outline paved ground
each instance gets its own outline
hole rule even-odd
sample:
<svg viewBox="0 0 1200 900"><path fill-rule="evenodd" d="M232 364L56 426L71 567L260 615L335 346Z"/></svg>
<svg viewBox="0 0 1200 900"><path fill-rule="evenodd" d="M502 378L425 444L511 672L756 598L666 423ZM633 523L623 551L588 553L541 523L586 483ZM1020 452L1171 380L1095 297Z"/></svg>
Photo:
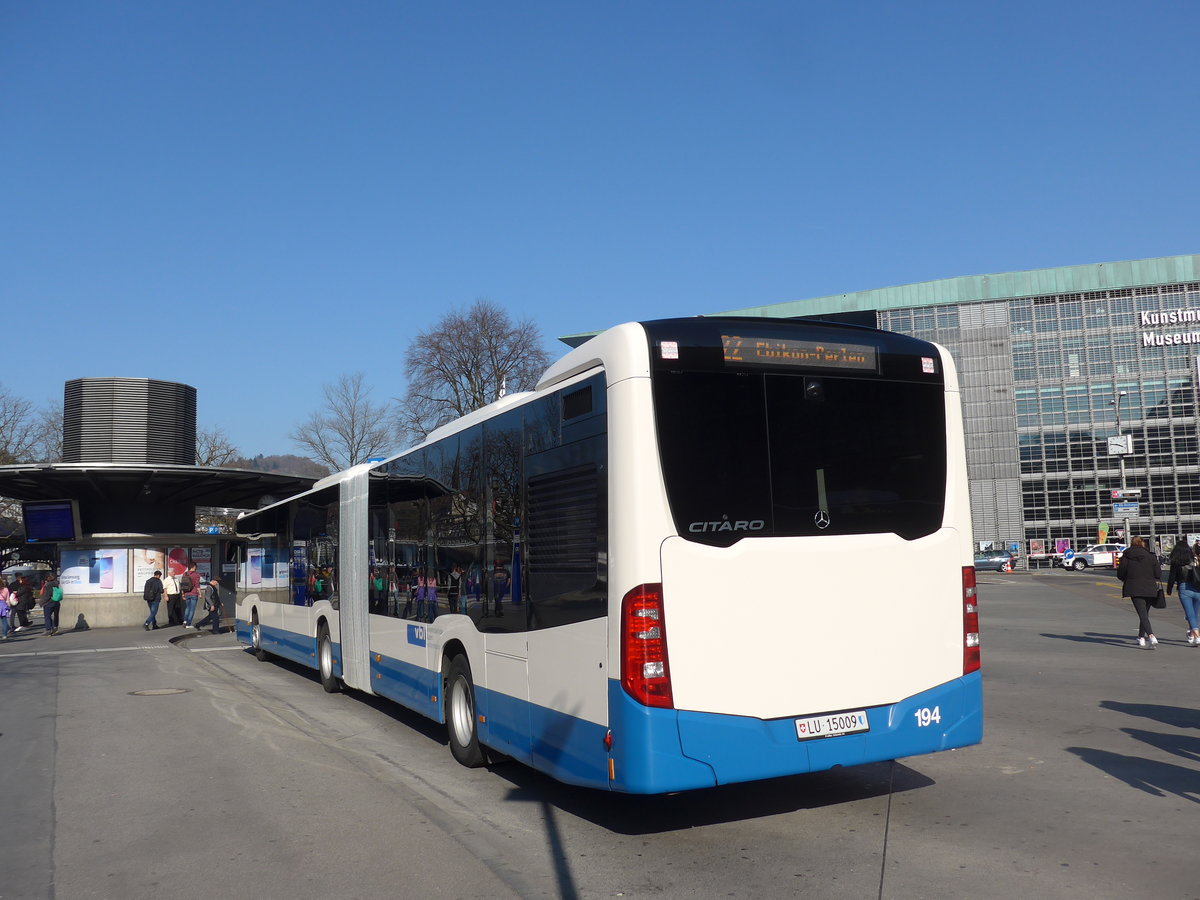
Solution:
<svg viewBox="0 0 1200 900"><path fill-rule="evenodd" d="M0 897L210 898L250 893L259 898L422 896L670 897L967 898L1198 898L1200 890L1200 651L1187 647L1179 605L1155 614L1161 649L1140 651L1132 642L1137 620L1110 572L1047 572L981 576L986 718L984 743L978 747L875 765L661 798L626 798L560 785L516 764L466 771L450 760L441 729L394 706L356 694L325 695L314 676L288 663L254 661L231 637L119 629L31 637L0 646L0 822L6 847L0 857ZM863 633L887 640L886 621Z"/></svg>

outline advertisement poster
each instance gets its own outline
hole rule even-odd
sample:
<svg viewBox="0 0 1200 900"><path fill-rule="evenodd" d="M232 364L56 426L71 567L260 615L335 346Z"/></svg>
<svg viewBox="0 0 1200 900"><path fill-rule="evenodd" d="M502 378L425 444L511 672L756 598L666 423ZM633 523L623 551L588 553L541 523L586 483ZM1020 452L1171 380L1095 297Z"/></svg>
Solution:
<svg viewBox="0 0 1200 900"><path fill-rule="evenodd" d="M164 574L169 574L178 578L185 572L189 558L189 553L187 548L178 547L169 549L167 556L167 561L168 569L164 570Z"/></svg>
<svg viewBox="0 0 1200 900"><path fill-rule="evenodd" d="M1030 558L1045 558L1046 554L1045 541L1035 539L1029 541L1029 549L1028 554Z"/></svg>
<svg viewBox="0 0 1200 900"><path fill-rule="evenodd" d="M203 582L208 582L213 576L212 563L212 547L194 547L191 551L191 559L196 565L197 571L201 576Z"/></svg>
<svg viewBox="0 0 1200 900"><path fill-rule="evenodd" d="M133 549L133 588L135 592L141 589L155 571L165 572L164 568L166 556L160 549Z"/></svg>
<svg viewBox="0 0 1200 900"><path fill-rule="evenodd" d="M76 550L64 552L60 555L60 584L66 594L105 594L126 593L128 589L128 551L123 549L100 549L96 550Z"/></svg>

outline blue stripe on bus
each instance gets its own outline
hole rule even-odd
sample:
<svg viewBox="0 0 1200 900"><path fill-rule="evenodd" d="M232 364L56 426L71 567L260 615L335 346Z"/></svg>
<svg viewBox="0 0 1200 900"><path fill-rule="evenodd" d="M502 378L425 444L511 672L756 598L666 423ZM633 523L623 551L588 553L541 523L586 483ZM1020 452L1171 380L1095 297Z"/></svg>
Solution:
<svg viewBox="0 0 1200 900"><path fill-rule="evenodd" d="M440 674L417 665L391 657L381 656L376 662L376 654L372 654L370 660L371 688L375 693L393 700L435 720L440 720Z"/></svg>

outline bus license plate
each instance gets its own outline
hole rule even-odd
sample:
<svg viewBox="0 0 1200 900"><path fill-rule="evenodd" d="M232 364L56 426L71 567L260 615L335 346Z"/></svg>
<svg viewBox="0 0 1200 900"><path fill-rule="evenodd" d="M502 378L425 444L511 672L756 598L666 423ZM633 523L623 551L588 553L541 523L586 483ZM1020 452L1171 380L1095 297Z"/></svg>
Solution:
<svg viewBox="0 0 1200 900"><path fill-rule="evenodd" d="M869 731L869 725L865 711L852 711L802 718L795 721L797 738L801 741Z"/></svg>

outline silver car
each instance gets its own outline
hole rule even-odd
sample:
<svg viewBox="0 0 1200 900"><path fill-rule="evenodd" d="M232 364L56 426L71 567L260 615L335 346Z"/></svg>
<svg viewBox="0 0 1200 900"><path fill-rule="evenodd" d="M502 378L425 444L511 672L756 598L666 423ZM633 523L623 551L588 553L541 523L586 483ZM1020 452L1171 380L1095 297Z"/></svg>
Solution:
<svg viewBox="0 0 1200 900"><path fill-rule="evenodd" d="M1089 567L1113 567L1126 548L1124 544L1114 543L1105 543L1088 546L1074 554L1073 559L1068 559L1064 556L1062 564L1065 568L1071 568L1077 571L1081 571Z"/></svg>

